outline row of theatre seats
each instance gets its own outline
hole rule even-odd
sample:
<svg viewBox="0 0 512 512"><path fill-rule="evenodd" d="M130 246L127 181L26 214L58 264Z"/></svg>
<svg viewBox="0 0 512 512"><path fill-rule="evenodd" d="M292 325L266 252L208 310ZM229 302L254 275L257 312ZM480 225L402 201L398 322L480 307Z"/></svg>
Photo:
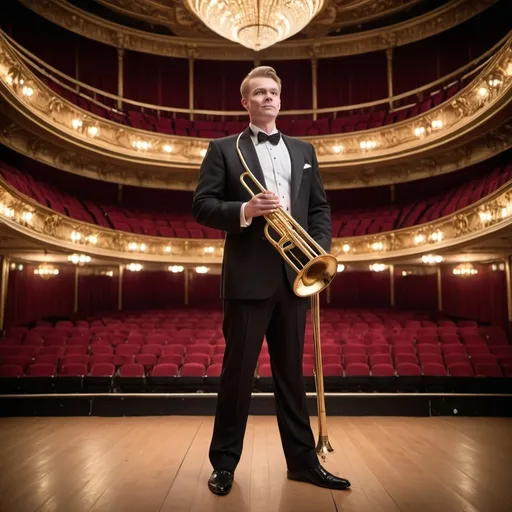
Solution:
<svg viewBox="0 0 512 512"><path fill-rule="evenodd" d="M220 328L220 318L218 312L201 318L172 316L115 319L109 318L74 325L67 321L58 322L54 325L40 324L32 328L12 327L0 341L0 377L35 376L48 377L65 376L142 377L149 376L217 378L221 371L225 344ZM482 327L471 321L455 323L449 320L434 321L426 319L420 320L405 316L398 318L392 314L377 316L369 312L366 319L359 314L347 317L331 311L322 316L322 354L325 377L400 377L404 376L455 377L512 377L512 347L503 329L496 327ZM304 376L313 376L314 350L312 325L307 323L303 364ZM272 377L268 344L264 342L257 365L257 377Z"/></svg>
<svg viewBox="0 0 512 512"><path fill-rule="evenodd" d="M102 118L143 130L173 135L214 139L242 132L248 125L247 121L231 121L191 120L179 116L173 117L172 113L163 111L159 114L137 110L129 104L125 104L125 110L121 111L99 105L74 92L69 91L58 84L48 80L48 84L55 93L84 110ZM463 86L459 81L429 95L414 105L396 111L382 110L360 113L348 114L341 112L330 114L317 120L307 119L293 119L288 116L281 116L277 122L278 129L283 133L292 136L316 136L365 130L393 124L418 116L448 100Z"/></svg>
<svg viewBox="0 0 512 512"><path fill-rule="evenodd" d="M0 167L0 174L7 182L19 191L51 209L80 221L99 225L104 227L123 231L156 236L187 238L224 238L221 231L202 226L195 222L189 213L179 215L156 211L145 211L123 208L119 205L105 204L92 200L80 200L71 194L52 184L43 181L3 163ZM346 212L336 204L332 204L332 231L334 237L344 237L365 235L409 227L432 221L455 212L487 196L512 179L512 162L494 168L490 173L457 186L446 189L427 199L410 201L406 204L377 207L369 210L355 209Z"/></svg>

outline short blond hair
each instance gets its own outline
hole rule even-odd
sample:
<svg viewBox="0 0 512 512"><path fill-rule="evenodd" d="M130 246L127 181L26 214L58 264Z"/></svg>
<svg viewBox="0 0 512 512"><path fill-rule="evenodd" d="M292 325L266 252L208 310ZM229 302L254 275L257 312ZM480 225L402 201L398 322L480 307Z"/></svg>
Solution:
<svg viewBox="0 0 512 512"><path fill-rule="evenodd" d="M282 83L274 68L267 66L260 66L251 70L244 79L241 84L240 91L242 98L246 98L248 91L248 85L249 81L253 78L258 78L265 77L273 79L277 83L279 88L279 92L281 92Z"/></svg>

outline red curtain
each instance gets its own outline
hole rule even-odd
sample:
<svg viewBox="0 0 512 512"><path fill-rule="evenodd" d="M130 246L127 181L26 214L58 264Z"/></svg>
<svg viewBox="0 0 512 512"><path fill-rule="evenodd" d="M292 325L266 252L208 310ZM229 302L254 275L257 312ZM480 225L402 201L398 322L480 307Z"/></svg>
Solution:
<svg viewBox="0 0 512 512"><path fill-rule="evenodd" d="M386 55L383 51L351 56L328 59L318 59L318 108L324 108L368 102L388 97L387 86Z"/></svg>
<svg viewBox="0 0 512 512"><path fill-rule="evenodd" d="M73 315L74 303L74 268L60 266L60 274L46 281L34 273L35 265L25 265L23 271L11 270L9 276L4 324L6 328L17 325L22 325L49 317L68 317Z"/></svg>
<svg viewBox="0 0 512 512"><path fill-rule="evenodd" d="M80 38L77 40L76 51L78 56L79 72L79 80L89 85L106 92L113 94L117 94L118 90L118 64L117 49L113 47L85 38ZM110 105L112 100L107 100Z"/></svg>
<svg viewBox="0 0 512 512"><path fill-rule="evenodd" d="M453 274L454 265L443 265L442 270L442 284L443 312L451 316L504 326L507 322L506 272L492 270L491 266L474 264L479 274L469 277L463 277Z"/></svg>
<svg viewBox="0 0 512 512"><path fill-rule="evenodd" d="M129 99L141 102L180 108L188 108L188 60L162 57L156 55L146 54L130 51L126 51L124 55L124 96Z"/></svg>
<svg viewBox="0 0 512 512"><path fill-rule="evenodd" d="M148 271L133 272L125 270L123 276L123 310L150 309L161 309L170 306L178 306L182 307L184 303L184 273L179 273L175 274L168 271Z"/></svg>
<svg viewBox="0 0 512 512"><path fill-rule="evenodd" d="M196 109L213 110L229 110L242 111L240 88L241 83L247 74L253 67L252 62L196 60L194 64L194 106ZM226 120L231 120L234 118L230 118Z"/></svg>
<svg viewBox="0 0 512 512"><path fill-rule="evenodd" d="M339 273L331 285L331 298L330 307L353 308L390 308L390 279L388 270L383 272L357 271L344 270L346 271Z"/></svg>
<svg viewBox="0 0 512 512"><path fill-rule="evenodd" d="M199 274L192 270L189 275L189 298L188 305L191 307L201 307L216 308L220 309L222 306L222 299L220 298L221 288L221 282L220 275L216 274Z"/></svg>
<svg viewBox="0 0 512 512"><path fill-rule="evenodd" d="M437 310L437 273L426 275L402 275L402 268L395 268L395 308L405 310L416 310L433 311Z"/></svg>
<svg viewBox="0 0 512 512"><path fill-rule="evenodd" d="M114 271L114 276L112 277L101 275L79 275L78 294L78 316L82 317L86 317L104 312L116 311L118 303L118 278L117 271Z"/></svg>

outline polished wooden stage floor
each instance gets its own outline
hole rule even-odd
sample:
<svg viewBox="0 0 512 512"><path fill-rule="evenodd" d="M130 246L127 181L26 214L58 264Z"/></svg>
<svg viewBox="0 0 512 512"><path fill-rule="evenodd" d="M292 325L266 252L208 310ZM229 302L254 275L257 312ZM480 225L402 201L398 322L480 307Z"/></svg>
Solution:
<svg viewBox="0 0 512 512"><path fill-rule="evenodd" d="M170 417L124 417L14 418L0 419L0 510L8 512L59 511L179 512L183 511L270 512L400 511L421 512L498 512L512 510L512 419L480 418L328 417L329 436L335 451L325 464L328 470L351 479L351 491L332 491L286 480L286 470L275 418L256 416L249 419L243 456L235 477L235 486L227 497L215 497L206 487L211 468L207 455L213 421L211 417ZM312 417L312 423L316 431L316 418Z"/></svg>

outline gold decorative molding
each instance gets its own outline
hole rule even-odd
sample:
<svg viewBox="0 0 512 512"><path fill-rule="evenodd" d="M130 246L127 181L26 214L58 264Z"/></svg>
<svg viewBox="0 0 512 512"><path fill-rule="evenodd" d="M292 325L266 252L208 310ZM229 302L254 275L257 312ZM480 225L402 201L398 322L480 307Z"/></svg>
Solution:
<svg viewBox="0 0 512 512"><path fill-rule="evenodd" d="M382 261L409 257L427 253L438 253L444 250L465 245L479 238L488 236L512 224L512 179L492 194L469 206L437 220L407 228L378 234L352 237L333 239L332 252L340 262L351 262Z"/></svg>
<svg viewBox="0 0 512 512"><path fill-rule="evenodd" d="M15 231L50 248L57 248L62 251L78 252L108 258L141 262L162 262L180 264L219 264L222 259L224 241L217 239L187 239L156 237L113 230L75 220L45 207L21 193L0 179L0 222ZM512 180L489 196L470 206L435 221L399 230L372 235L333 239L332 252L340 262L362 262L394 260L466 245L476 239L490 235L512 224Z"/></svg>
<svg viewBox="0 0 512 512"><path fill-rule="evenodd" d="M114 183L142 187L193 191L197 184L197 173L190 170L171 170L160 167L142 166L130 167L114 161L108 161L90 152L64 147L29 131L0 114L0 143L30 158L60 170L88 178ZM356 165L339 169L321 169L324 186L327 190L381 186L400 183L446 174L476 164L492 157L512 147L512 120L486 133L482 134L471 141L452 144L429 155L421 156L397 163L392 160L380 162L373 165Z"/></svg>
<svg viewBox="0 0 512 512"><path fill-rule="evenodd" d="M326 136L304 137L315 147L321 169L326 175L357 166L367 176L383 165L395 165L410 166L413 158L426 162L433 161L449 145L465 144L479 136L482 130L491 130L509 118L512 102L512 39L510 38L472 82L448 101L414 118L398 123L374 129ZM146 168L165 170L174 179L173 173L194 170L194 178L210 141L206 139L174 136L139 130L97 117L58 96L35 76L17 57L4 39L0 37L0 93L3 97L3 111L17 123L44 138L52 138L68 150L106 161L112 166L123 166L126 170L136 168L141 181ZM345 177L340 173L338 180L344 183Z"/></svg>
<svg viewBox="0 0 512 512"><path fill-rule="evenodd" d="M312 38L325 36L335 28L345 27L365 23L396 14L404 10L410 9L424 0L381 0L377 2L373 0L327 0L321 14L316 16L308 26L299 33L302 37L306 36ZM187 10L183 3L175 0L94 0L106 7L123 15L152 24L168 27L178 37L203 37L218 38L218 36L210 30L199 20Z"/></svg>
<svg viewBox="0 0 512 512"><path fill-rule="evenodd" d="M309 38L301 40L288 40L263 51L255 52L220 38L186 38L166 36L140 31L109 22L75 7L63 0L18 0L24 5L48 20L78 34L106 44L139 52L179 58L188 58L192 48L197 59L220 60L278 60L311 59L312 42ZM392 26L360 33L319 38L314 41L313 48L317 58L327 58L364 53L403 45L435 35L461 23L482 12L498 0L453 0L444 5L422 16ZM329 23L329 12L324 12L323 16L327 18L323 23Z"/></svg>

